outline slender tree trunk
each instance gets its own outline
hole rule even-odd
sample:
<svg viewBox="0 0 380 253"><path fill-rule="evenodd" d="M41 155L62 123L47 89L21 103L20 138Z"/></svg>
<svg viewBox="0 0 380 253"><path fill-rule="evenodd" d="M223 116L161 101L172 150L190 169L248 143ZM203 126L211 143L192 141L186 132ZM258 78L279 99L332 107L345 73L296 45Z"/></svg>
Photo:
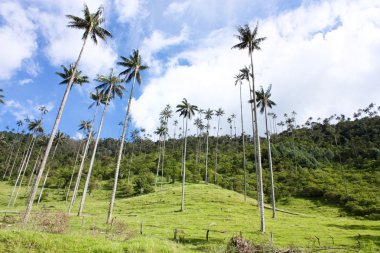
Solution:
<svg viewBox="0 0 380 253"><path fill-rule="evenodd" d="M258 131L257 112L257 107L255 91L254 79L253 60L252 51L250 55L251 61L252 78L253 98L254 115L255 123L255 129L256 149L257 158L258 170L259 179L260 193L260 205L261 231L265 233L265 227L264 206L264 202L263 185L262 172L261 155L260 140Z"/></svg>
<svg viewBox="0 0 380 253"><path fill-rule="evenodd" d="M89 168L88 170L86 179L82 196L80 205L79 207L78 216L81 216L82 214L88 188L92 171L95 160L96 152L102 128L105 115L110 96L113 85L111 82L110 87L104 107L103 112L101 118L97 136L94 146Z"/></svg>
<svg viewBox="0 0 380 253"><path fill-rule="evenodd" d="M107 223L111 223L112 219L112 215L115 199L119 174L119 172L123 150L128 122L128 118L132 101L136 77L138 70L139 69L135 70L134 78L130 94L126 116L124 122L122 138L121 137L119 152L118 157L115 174L114 180L114 184L111 197L108 214Z"/></svg>
<svg viewBox="0 0 380 253"><path fill-rule="evenodd" d="M29 152L29 150L34 142L34 136L32 136L32 138L29 144L24 151L24 155L21 161L20 166L18 170L18 174L12 191L9 201L7 205L7 207L9 207L14 195L19 181L28 156Z"/></svg>
<svg viewBox="0 0 380 253"><path fill-rule="evenodd" d="M41 200L42 196L45 186L50 170L51 166L51 162L49 166L43 182L43 184L38 198L37 205L38 206ZM51 161L53 161L58 145L58 143L57 143L54 149L52 157L51 156Z"/></svg>
<svg viewBox="0 0 380 253"><path fill-rule="evenodd" d="M244 177L244 200L246 203L247 195L247 191L246 174L246 165L245 148L245 137L244 132L243 115L242 102L242 98L241 83L240 86L240 100L241 118L241 122L242 136L243 154L243 159Z"/></svg>
<svg viewBox="0 0 380 253"><path fill-rule="evenodd" d="M271 149L270 138L270 134L268 129L267 110L266 106L264 106L265 114L266 131L268 146L268 158L270 173L271 186L272 202L272 212L273 210L272 218L276 218L276 214L275 197L274 184L273 171L272 164Z"/></svg>
<svg viewBox="0 0 380 253"><path fill-rule="evenodd" d="M3 175L3 179L4 179L6 174L7 174L9 168L10 162L12 158L14 151L13 153L16 143L16 142L15 140L12 146L10 151L10 155L8 157L7 155L6 164L5 173Z"/></svg>
<svg viewBox="0 0 380 253"><path fill-rule="evenodd" d="M32 146L28 155L27 160L24 167L19 185L15 196L13 202L12 206L14 206L16 202L19 192L21 188L24 177L30 160L31 155L33 151L33 149L35 142L35 138L32 145Z"/></svg>
<svg viewBox="0 0 380 253"><path fill-rule="evenodd" d="M37 157L35 161L35 163L33 167L33 169L30 176L27 187L26 192L28 192L30 185L33 180L34 174L38 164L42 149L42 146L41 146Z"/></svg>
<svg viewBox="0 0 380 253"><path fill-rule="evenodd" d="M86 159L89 146L92 140L93 127L95 122L96 117L99 106L99 103L97 103L93 118L91 125L86 143L82 157L81 162L76 181L72 196L68 210L68 214L71 215L71 210L75 202L77 196L81 178Z"/></svg>
<svg viewBox="0 0 380 253"><path fill-rule="evenodd" d="M181 156L182 154L181 160L182 158L181 163L181 168L180 173L182 174L180 174L182 178L183 172L182 168L183 168L184 152L184 143L182 143L181 148ZM183 131L182 135L184 138L185 132L185 120L183 117L183 123L182 121L183 125L182 123L183 127Z"/></svg>
<svg viewBox="0 0 380 253"><path fill-rule="evenodd" d="M10 180L13 171L18 157L19 152L22 146L22 142L21 139L17 149L16 154L14 158L14 161L13 161L11 169L8 176L8 180ZM6 173L4 173L3 178L4 179L5 179Z"/></svg>
<svg viewBox="0 0 380 253"><path fill-rule="evenodd" d="M257 154L256 150L257 142L255 136L255 123L254 110L253 103L249 103L251 104L251 109L252 125L252 129L254 144L254 151L255 163L256 181L257 198L257 202L259 213L260 211L260 198L261 200L260 192L259 175L258 171ZM253 88L252 88L249 80L248 79L249 85L249 91L250 99L252 102L253 98Z"/></svg>
<svg viewBox="0 0 380 253"><path fill-rule="evenodd" d="M185 135L184 150L183 165L182 182L182 192L181 207L181 211L184 211L185 209L185 205L184 201L185 195L185 188L186 170L186 156L187 138L187 128L188 120L186 117L186 124Z"/></svg>
<svg viewBox="0 0 380 253"><path fill-rule="evenodd" d="M218 159L218 142L219 134L220 120L220 116L218 116L218 125L216 141L215 158L215 162L214 179L214 183L216 186L217 182L217 175Z"/></svg>
<svg viewBox="0 0 380 253"><path fill-rule="evenodd" d="M161 175L160 190L162 190L163 181L164 169L165 153L165 146L166 138L166 134L164 134L163 148L162 151L162 158L161 171Z"/></svg>
<svg viewBox="0 0 380 253"><path fill-rule="evenodd" d="M88 38L92 31L92 27L90 27L86 37L84 40L82 47L74 67L73 75L71 77L68 84L60 106L50 137L39 171L34 185L31 190L30 199L27 206L23 219L23 224L27 223L31 212L34 200L37 192L38 186L43 174L53 142L56 134L67 99L73 83L76 71L86 43Z"/></svg>
<svg viewBox="0 0 380 253"><path fill-rule="evenodd" d="M209 137L209 120L207 120L207 127L206 144L206 150L205 167L206 167L205 172L205 183L208 184L208 157L209 141L208 143Z"/></svg>
<svg viewBox="0 0 380 253"><path fill-rule="evenodd" d="M77 162L81 149L83 142L81 141L77 151L75 160L72 173L70 179L69 184L67 188L65 200L65 202L67 202L70 192L72 181L76 170ZM83 152L84 154L84 151Z"/></svg>
<svg viewBox="0 0 380 253"><path fill-rule="evenodd" d="M160 165L161 163L160 164L161 152L161 143L159 140L159 144L158 157L157 168L155 182L155 193L156 191L156 190L158 179Z"/></svg>

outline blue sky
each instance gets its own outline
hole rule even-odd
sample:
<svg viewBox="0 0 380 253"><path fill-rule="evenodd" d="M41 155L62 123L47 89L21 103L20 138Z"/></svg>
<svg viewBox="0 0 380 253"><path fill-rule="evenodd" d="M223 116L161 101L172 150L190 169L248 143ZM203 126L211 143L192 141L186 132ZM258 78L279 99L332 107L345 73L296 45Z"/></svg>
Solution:
<svg viewBox="0 0 380 253"><path fill-rule="evenodd" d="M88 44L79 68L93 80L97 74L107 74L113 67L118 73L121 69L116 64L120 55L127 56L135 49L140 49L144 62L151 67L143 75L143 84L136 90L131 111L134 126L146 128L149 134L158 126L158 113L169 103L173 108L185 97L192 103L204 108L216 109L221 107L227 112L222 122L223 133L229 133L226 118L233 113L240 115L239 94L233 78L243 66L249 64L247 53L230 49L236 42L236 27L247 23L253 26L259 21L259 35L267 37L260 52L255 53L255 69L258 85L273 84L272 93L277 105L273 111L281 117L285 112L297 111L297 122L304 122L309 116L326 117L335 113L344 113L351 117L354 111L373 102L380 105L380 2L371 0L303 1L275 0L266 1L238 0L184 0L180 1L116 0L93 0L87 3L93 12L101 4L104 8L105 26L115 36L106 43ZM82 15L84 1L23 0L3 0L0 4L0 86L4 91L6 105L0 105L0 131L7 126L15 127L15 121L27 117L39 117L38 107L45 105L50 109L44 120L45 131L50 133L65 87L58 84L61 79L54 73L61 70L60 64L67 65L75 60L80 50L82 32L67 28L65 14ZM59 129L74 137L79 137L78 126L80 120L91 118L93 111L87 107L91 102L87 96L97 83L93 82L88 85L73 88L63 114ZM120 131L118 123L124 119L128 93L123 100L115 100L107 112L101 137L119 137ZM245 127L249 130L249 105L245 102L244 111ZM244 101L248 100L248 95L245 91ZM249 91L245 84L242 90ZM240 130L239 119L236 124ZM216 125L216 120L210 123Z"/></svg>

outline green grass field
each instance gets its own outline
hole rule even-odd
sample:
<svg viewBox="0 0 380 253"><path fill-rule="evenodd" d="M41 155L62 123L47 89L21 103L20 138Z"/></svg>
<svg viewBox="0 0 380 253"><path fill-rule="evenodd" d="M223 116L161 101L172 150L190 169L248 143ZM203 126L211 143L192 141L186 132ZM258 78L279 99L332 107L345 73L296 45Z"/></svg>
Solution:
<svg viewBox="0 0 380 253"><path fill-rule="evenodd" d="M266 243L270 242L271 234L276 248L299 247L307 250L327 247L335 249L323 252L349 252L353 250L363 252L380 252L380 222L346 216L336 207L322 205L319 201L290 198L277 203L279 209L301 214L297 215L278 211L276 220L271 218L271 210L266 208L266 233L259 233L260 223L256 200L250 199L245 203L242 195L210 184L186 184L186 211L180 212L180 201L181 185L164 185L164 189L155 193L126 199L117 199L114 211L115 231L119 225L120 230L115 233L105 224L108 207L110 192L101 190L94 191L92 195L87 197L84 212L84 218L73 215L70 219L70 230L63 234L54 234L37 231L31 227L24 229L16 225L3 224L0 233L0 252L224 252L227 243L232 236L240 234L253 241ZM60 200L65 197L55 189L48 189L49 196L35 211L46 209L50 212L67 212L67 203ZM12 189L8 184L1 182L0 187L2 193L0 197L1 211L23 211L25 199L20 198L14 208L5 209ZM178 242L173 240L175 228L184 236L184 241ZM208 242L206 240L206 229L210 229ZM78 200L73 210L77 210ZM126 233L124 228L127 223ZM142 224L142 236L140 234Z"/></svg>

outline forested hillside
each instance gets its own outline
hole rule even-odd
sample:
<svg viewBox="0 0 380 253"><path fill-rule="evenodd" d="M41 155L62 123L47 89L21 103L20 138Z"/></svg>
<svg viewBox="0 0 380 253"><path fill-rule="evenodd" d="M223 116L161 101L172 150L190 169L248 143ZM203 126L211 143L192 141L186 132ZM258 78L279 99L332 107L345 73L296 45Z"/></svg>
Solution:
<svg viewBox="0 0 380 253"><path fill-rule="evenodd" d="M276 199L285 201L290 196L312 198L324 204L332 204L342 207L342 214L360 215L370 219L380 219L379 187L380 183L380 116L374 116L352 120L339 117L316 121L309 120L303 125L297 127L293 120L288 120L286 128L278 132L275 125L272 130L272 154ZM171 183L181 180L181 160L183 149L183 137L165 139L165 151L162 141L153 142L144 134L134 130L124 151L119 178L117 197L121 198L151 192L160 187L162 183ZM231 131L231 135L208 137L209 154L208 159L208 182L239 192L244 193L244 178L242 145L242 138L235 135ZM83 142L66 137L58 146L54 158L49 161L50 174L47 178L46 185L41 201L49 194L49 188L59 188L65 191L72 190L78 167L78 150L83 148ZM11 131L1 132L0 162L2 179L13 185L19 176L17 171L30 142L31 134L18 134ZM119 141L114 139L102 139L99 144L89 188L89 194L94 188L112 189L115 165ZM205 181L206 133L200 131L198 135L188 136L187 143L186 180L190 182L200 182ZM249 196L257 197L254 150L252 136L246 136L247 192ZM44 135L38 135L30 157L23 184L27 184L32 175L36 174L33 166L46 142ZM270 181L268 165L266 139L262 138L262 157L264 172L264 194L266 202L270 203ZM65 199L69 194L63 194L57 198ZM86 177L82 176L80 190ZM85 174L88 167L87 163L84 167ZM278 127L285 124L278 123Z"/></svg>

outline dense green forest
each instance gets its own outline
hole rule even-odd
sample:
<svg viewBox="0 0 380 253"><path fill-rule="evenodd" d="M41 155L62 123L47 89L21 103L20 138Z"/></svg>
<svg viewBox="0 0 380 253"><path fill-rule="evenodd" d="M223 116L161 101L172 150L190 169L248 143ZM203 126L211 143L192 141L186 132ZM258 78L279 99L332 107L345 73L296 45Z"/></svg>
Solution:
<svg viewBox="0 0 380 253"><path fill-rule="evenodd" d="M352 120L341 116L313 121L311 117L303 126L297 126L294 119L285 115L286 123L273 123L271 140L276 199L284 202L289 196L310 198L322 204L330 204L340 206L342 210L342 215L356 215L371 219L380 219L380 140L380 117L372 115ZM152 192L161 187L161 182L165 184L181 180L181 160L183 149L183 141L180 134L177 139L169 138L165 144L164 162L159 154L163 151L161 142L152 140L142 131L133 130L126 145L121 165L117 197L122 198ZM215 136L209 136L208 181L238 192L244 193L244 178L242 145L242 137L236 136L231 129L231 135L219 136L218 141ZM45 184L47 188L43 193L41 201L49 194L49 188L62 189L61 196L49 196L65 200L68 188L73 188L72 177L76 178L78 165L76 161L78 150L83 148L82 142L67 137L57 148L54 159L49 160L50 173ZM13 185L17 178L16 168L22 161L21 155L30 143L31 134L23 134L5 130L1 135L0 163L2 179ZM110 138L100 140L89 188L89 194L94 189L112 189L115 165L119 141ZM199 131L197 135L188 136L187 145L187 167L186 182L201 182L205 180L206 132ZM252 137L246 135L247 182L247 195L257 198L254 150ZM267 204L271 201L271 194L266 139L262 137L262 159L264 171L264 194ZM30 164L25 173L26 178L23 184L27 184L31 176L34 162L46 143L46 137L39 135L30 158ZM217 140L219 144L218 149L217 168L215 162ZM83 188L85 178L83 175L79 189ZM19 158L13 160L17 153ZM282 126L287 129L276 129ZM11 172L13 162L15 166ZM86 164L84 171L88 168Z"/></svg>

